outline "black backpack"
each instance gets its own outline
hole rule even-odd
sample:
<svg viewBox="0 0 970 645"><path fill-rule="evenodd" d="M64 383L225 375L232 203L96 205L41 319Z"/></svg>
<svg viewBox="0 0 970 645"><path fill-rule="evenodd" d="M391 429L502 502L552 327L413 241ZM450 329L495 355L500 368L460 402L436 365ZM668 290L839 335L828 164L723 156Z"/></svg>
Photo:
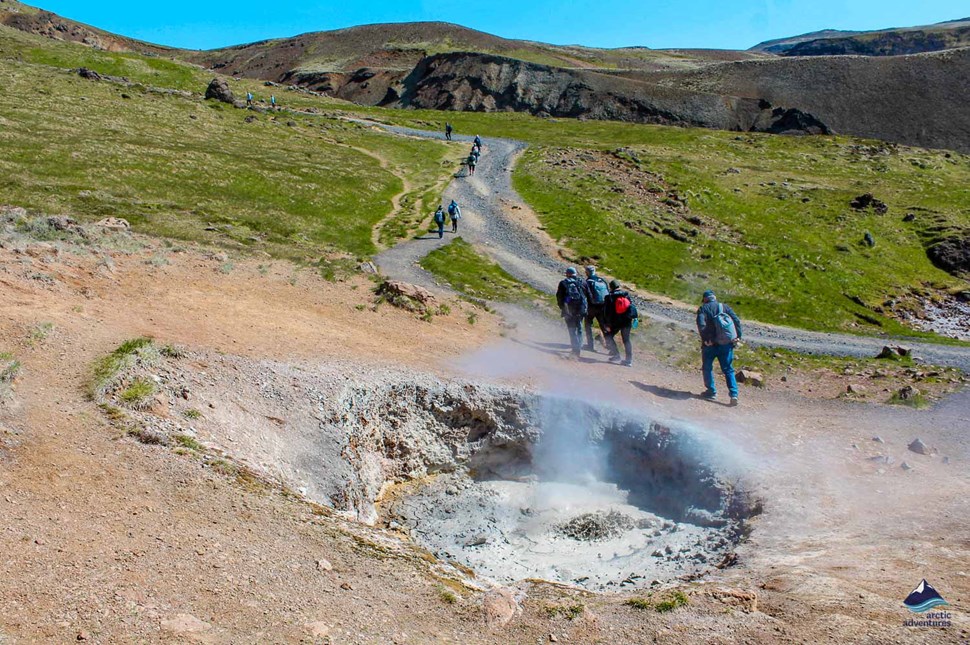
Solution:
<svg viewBox="0 0 970 645"><path fill-rule="evenodd" d="M565 306L568 313L573 316L581 316L586 314L587 310L587 304L586 299L583 294L579 280L575 278L569 278L563 281L566 287L565 294Z"/></svg>

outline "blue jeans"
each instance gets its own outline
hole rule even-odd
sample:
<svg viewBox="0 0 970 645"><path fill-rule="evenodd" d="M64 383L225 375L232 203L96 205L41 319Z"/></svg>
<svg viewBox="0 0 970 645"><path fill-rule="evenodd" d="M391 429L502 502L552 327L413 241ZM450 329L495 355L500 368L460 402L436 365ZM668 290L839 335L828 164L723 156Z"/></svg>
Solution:
<svg viewBox="0 0 970 645"><path fill-rule="evenodd" d="M583 333L583 323L585 316L572 316L567 314L564 318L570 338L571 349L574 355L579 356L581 352Z"/></svg>
<svg viewBox="0 0 970 645"><path fill-rule="evenodd" d="M709 393L714 394L716 390L713 369L715 358L719 363L720 367L726 379L730 397L734 398L738 397L738 387L733 366L734 348L732 344L723 345L702 346L702 370L704 383Z"/></svg>

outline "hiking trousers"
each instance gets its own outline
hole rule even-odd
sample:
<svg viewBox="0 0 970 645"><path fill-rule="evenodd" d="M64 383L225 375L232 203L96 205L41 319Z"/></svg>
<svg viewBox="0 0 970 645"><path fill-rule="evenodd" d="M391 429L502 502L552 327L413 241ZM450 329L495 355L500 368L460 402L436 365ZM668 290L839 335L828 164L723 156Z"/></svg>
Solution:
<svg viewBox="0 0 970 645"><path fill-rule="evenodd" d="M619 356L619 350L615 338L616 334L620 332L625 352L625 359L628 363L632 363L633 355L633 351L631 339L631 335L632 325L626 325L626 326L612 329L611 331L605 333L605 338L606 344L611 356Z"/></svg>
<svg viewBox="0 0 970 645"><path fill-rule="evenodd" d="M443 238L444 228L444 223L442 222L438 224L438 230L437 230L439 237L439 239Z"/></svg>
<svg viewBox="0 0 970 645"><path fill-rule="evenodd" d="M458 230L458 219L453 217L452 222L452 232L457 234Z"/></svg>
<svg viewBox="0 0 970 645"><path fill-rule="evenodd" d="M566 315L564 318L567 328L569 334L572 353L576 356L580 355L582 347L582 327L584 316L578 316Z"/></svg>
<svg viewBox="0 0 970 645"><path fill-rule="evenodd" d="M584 326L587 349L592 350L594 346L594 341L592 331L592 324L594 320L598 322L600 330L603 334L605 339L606 334L605 329L605 305L599 305L589 304L587 315L584 320Z"/></svg>
<svg viewBox="0 0 970 645"><path fill-rule="evenodd" d="M709 394L716 395L716 387L713 370L714 361L717 360L725 377L730 397L738 398L738 387L733 366L734 350L733 344L715 345L710 346L702 346L702 370L704 382Z"/></svg>

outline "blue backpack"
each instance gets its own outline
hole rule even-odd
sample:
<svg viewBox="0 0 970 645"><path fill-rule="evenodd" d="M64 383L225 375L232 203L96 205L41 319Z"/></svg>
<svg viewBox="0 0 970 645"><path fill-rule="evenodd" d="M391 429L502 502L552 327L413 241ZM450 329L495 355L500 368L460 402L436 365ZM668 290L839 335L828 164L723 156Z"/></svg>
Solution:
<svg viewBox="0 0 970 645"><path fill-rule="evenodd" d="M582 293L579 280L575 278L571 278L564 281L566 286L565 301L565 306L568 313L573 316L584 316L587 312L587 304L586 299Z"/></svg>
<svg viewBox="0 0 970 645"><path fill-rule="evenodd" d="M604 304L606 298L609 293L609 289L605 280L597 276L587 279L587 284L589 289L591 302L596 305L600 305Z"/></svg>
<svg viewBox="0 0 970 645"><path fill-rule="evenodd" d="M724 307L721 303L718 303L718 313L714 316L715 336L715 342L719 345L725 345L732 344L738 337L736 326L731 316L725 312Z"/></svg>

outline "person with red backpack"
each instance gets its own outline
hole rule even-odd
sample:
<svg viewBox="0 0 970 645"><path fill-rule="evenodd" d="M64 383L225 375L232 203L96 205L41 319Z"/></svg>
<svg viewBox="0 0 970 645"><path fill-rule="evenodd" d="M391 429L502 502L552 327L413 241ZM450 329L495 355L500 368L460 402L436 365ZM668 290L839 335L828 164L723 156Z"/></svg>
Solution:
<svg viewBox="0 0 970 645"><path fill-rule="evenodd" d="M597 321L601 332L605 335L606 324L605 319L605 301L610 292L606 281L596 274L596 266L587 266L585 270L586 274L586 285L589 298L588 303L588 310L584 320L584 326L586 342L584 349L591 352L595 351L592 327L592 322Z"/></svg>
<svg viewBox="0 0 970 645"><path fill-rule="evenodd" d="M621 289L620 283L614 279L609 284L610 294L605 298L604 307L604 314L606 323L605 332L605 341L610 354L610 362L620 362L620 354L615 339L616 334L620 332L626 356L622 363L626 367L632 366L633 352L631 337L631 332L638 324L638 311L628 292Z"/></svg>
<svg viewBox="0 0 970 645"><path fill-rule="evenodd" d="M587 313L589 296L585 283L578 276L575 268L569 266L565 273L565 278L559 283L557 291L557 302L568 331L573 355L578 358L581 354L582 340L582 325Z"/></svg>
<svg viewBox="0 0 970 645"><path fill-rule="evenodd" d="M697 311L696 324L702 346L702 373L706 389L702 397L711 400L716 400L716 385L714 380L713 365L716 358L726 379L731 406L738 406L738 387L733 366L734 349L741 340L742 332L740 319L729 306L718 302L714 292L710 290L703 293L703 303Z"/></svg>

